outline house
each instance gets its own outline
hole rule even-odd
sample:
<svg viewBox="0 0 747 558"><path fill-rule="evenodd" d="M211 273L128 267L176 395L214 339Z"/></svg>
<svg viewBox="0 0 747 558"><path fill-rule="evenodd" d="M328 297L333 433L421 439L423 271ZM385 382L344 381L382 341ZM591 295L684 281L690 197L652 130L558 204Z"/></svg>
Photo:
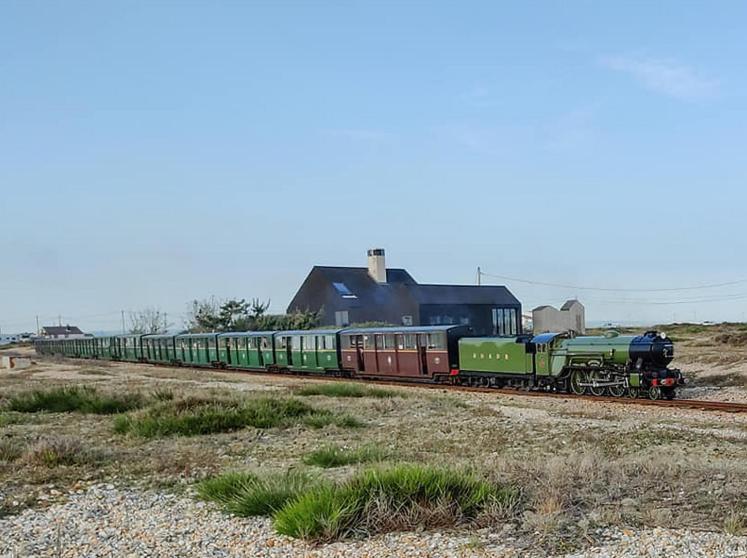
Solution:
<svg viewBox="0 0 747 558"><path fill-rule="evenodd" d="M535 334L550 332L565 332L570 331L580 335L586 333L585 322L585 308L577 299L572 299L565 302L559 310L551 306L545 305L533 309L532 314L533 330Z"/></svg>
<svg viewBox="0 0 747 558"><path fill-rule="evenodd" d="M521 304L505 286L488 286L420 284L403 268L386 268L384 249L368 250L368 267L314 266L304 281L288 307L287 312L312 310L320 312L321 325L341 327L368 322L383 322L395 325L440 325L459 324L470 325L478 335L515 335L521 332Z"/></svg>
<svg viewBox="0 0 747 558"><path fill-rule="evenodd" d="M73 339L84 338L87 336L78 327L67 325L65 326L44 326L41 331L41 337L49 339Z"/></svg>

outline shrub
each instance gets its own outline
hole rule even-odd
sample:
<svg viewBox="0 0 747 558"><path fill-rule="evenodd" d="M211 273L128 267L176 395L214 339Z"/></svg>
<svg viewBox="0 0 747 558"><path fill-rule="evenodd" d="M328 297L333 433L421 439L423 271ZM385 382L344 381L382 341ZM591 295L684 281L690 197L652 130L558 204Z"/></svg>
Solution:
<svg viewBox="0 0 747 558"><path fill-rule="evenodd" d="M140 394L101 394L91 387L83 386L70 386L68 387L59 387L46 390L35 390L19 394L9 399L8 408L13 411L29 413L44 411L55 412L77 412L93 414L112 414L119 413L142 407L146 402Z"/></svg>
<svg viewBox="0 0 747 558"><path fill-rule="evenodd" d="M275 527L279 533L308 540L327 541L359 533L372 533L415 528L447 527L475 518L494 502L515 501L517 491L511 487L498 488L468 473L414 465L402 465L391 469L367 471L338 486L320 486L291 501L274 515Z"/></svg>
<svg viewBox="0 0 747 558"><path fill-rule="evenodd" d="M0 439L0 463L3 462L9 463L18 459L22 453L21 445L15 439L9 438L11 439Z"/></svg>
<svg viewBox="0 0 747 558"><path fill-rule="evenodd" d="M50 468L65 465L76 465L96 462L98 458L97 454L85 448L78 439L62 437L41 440L29 448L25 455L25 459L28 463L45 466Z"/></svg>
<svg viewBox="0 0 747 558"><path fill-rule="evenodd" d="M335 382L331 383L321 383L302 387L297 390L296 394L302 396L316 396L320 395L332 397L341 397L358 398L365 397L382 398L405 397L405 394L392 390L352 383L344 383Z"/></svg>
<svg viewBox="0 0 747 558"><path fill-rule="evenodd" d="M227 400L223 401L206 399L189 398L182 400L162 403L140 413L115 417L114 431L121 433L129 433L148 438L176 435L198 435L232 431L248 427L254 427L263 429L303 422L319 417L319 420L334 422L342 419L328 411L318 410L296 399L259 398L243 402Z"/></svg>
<svg viewBox="0 0 747 558"><path fill-rule="evenodd" d="M326 446L318 449L305 456L303 460L307 465L313 465L325 468L330 468L343 466L357 463L383 461L388 457L388 453L375 446L364 446L354 449L341 448L334 446Z"/></svg>
<svg viewBox="0 0 747 558"><path fill-rule="evenodd" d="M227 512L246 517L271 515L280 509L288 502L295 499L310 487L311 481L309 477L301 473L291 471L283 474L276 474L261 478L249 473L229 473L204 481L198 485L198 494L202 499L218 502Z"/></svg>

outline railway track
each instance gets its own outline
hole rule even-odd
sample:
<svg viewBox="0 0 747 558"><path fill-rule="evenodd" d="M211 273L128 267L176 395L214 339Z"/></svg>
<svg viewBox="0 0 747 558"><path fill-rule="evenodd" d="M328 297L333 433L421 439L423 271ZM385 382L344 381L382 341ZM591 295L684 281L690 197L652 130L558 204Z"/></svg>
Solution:
<svg viewBox="0 0 747 558"><path fill-rule="evenodd" d="M747 413L747 403L694 400L693 399L655 400L636 398L584 395L547 391L532 391L508 388L493 388L419 382L398 381L390 379L362 379L311 374L276 373L256 370L223 368L196 368L190 367L184 369L199 370L206 370L243 373L271 378L284 377L290 376L321 381L342 382L351 382L389 386L432 389L446 391L455 391L490 394L502 397L536 397L557 398L565 400L576 399L617 404L689 409L713 412L736 413ZM179 368L166 364L124 361L118 361L122 364L156 366ZM90 362L89 359L71 359Z"/></svg>

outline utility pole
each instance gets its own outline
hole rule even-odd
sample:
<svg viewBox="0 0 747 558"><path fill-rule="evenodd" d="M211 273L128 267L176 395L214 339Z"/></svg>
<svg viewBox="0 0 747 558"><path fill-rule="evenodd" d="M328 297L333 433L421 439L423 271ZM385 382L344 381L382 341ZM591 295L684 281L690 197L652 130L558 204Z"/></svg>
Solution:
<svg viewBox="0 0 747 558"><path fill-rule="evenodd" d="M168 327L168 313L164 312L164 333L167 333Z"/></svg>
<svg viewBox="0 0 747 558"><path fill-rule="evenodd" d="M58 315L58 324L61 328L62 323L62 319L61 315Z"/></svg>
<svg viewBox="0 0 747 558"><path fill-rule="evenodd" d="M41 334L40 333L39 318L39 317L40 316L36 315L36 327L37 335Z"/></svg>
<svg viewBox="0 0 747 558"><path fill-rule="evenodd" d="M122 330L122 334L124 334L126 333L125 328L125 311L121 309Z"/></svg>
<svg viewBox="0 0 747 558"><path fill-rule="evenodd" d="M480 286L481 284L481 278L482 272L481 274L481 269L478 265L477 270L477 285Z"/></svg>

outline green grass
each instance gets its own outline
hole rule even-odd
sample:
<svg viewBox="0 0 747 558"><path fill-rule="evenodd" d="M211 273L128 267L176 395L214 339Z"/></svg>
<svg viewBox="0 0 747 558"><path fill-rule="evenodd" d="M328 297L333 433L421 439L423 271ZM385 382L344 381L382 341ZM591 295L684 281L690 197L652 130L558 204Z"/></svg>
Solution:
<svg viewBox="0 0 747 558"><path fill-rule="evenodd" d="M304 457L303 462L308 465L313 465L324 468L333 468L358 463L382 461L389 458L389 454L380 448L368 445L352 449L341 448L336 446L324 446L308 454Z"/></svg>
<svg viewBox="0 0 747 558"><path fill-rule="evenodd" d="M351 383L346 383L330 382L304 386L296 390L296 394L300 396L319 396L357 398L365 397L380 398L405 397L405 394L397 391Z"/></svg>
<svg viewBox="0 0 747 558"><path fill-rule="evenodd" d="M274 514L290 501L294 500L301 494L308 490L312 483L310 477L301 473L292 471L282 474L276 474L261 478L251 473L229 473L206 480L199 484L197 490L200 498L219 503L225 511L244 517L255 516L266 516Z"/></svg>
<svg viewBox="0 0 747 558"><path fill-rule="evenodd" d="M34 390L18 394L9 398L7 408L12 411L27 413L44 412L78 412L90 414L114 414L124 412L141 407L147 402L142 395L135 393L113 394L105 394L97 392L94 388L83 386L71 386L67 387L58 387L45 390Z"/></svg>
<svg viewBox="0 0 747 558"><path fill-rule="evenodd" d="M242 401L189 398L183 400L163 402L141 412L127 415L121 415L115 418L114 428L117 433L130 433L141 437L152 438L179 435L191 436L233 431L248 427L264 429L302 423L317 427L329 424L343 425L347 417L336 415L327 410L317 409L299 400L290 398L261 398Z"/></svg>
<svg viewBox="0 0 747 558"><path fill-rule="evenodd" d="M496 487L466 472L415 465L401 465L391 469L366 471L338 486L322 485L314 488L288 503L273 515L275 528L281 534L312 541L329 541L357 534L369 534L415 528L449 527L473 519L493 504L505 504L516 501L518 491L509 487Z"/></svg>
<svg viewBox="0 0 747 558"><path fill-rule="evenodd" d="M303 421L304 424L313 428L323 428L332 425L342 428L361 428L365 426L365 423L353 416L346 414L338 415L328 411L320 410L316 413L306 417Z"/></svg>

